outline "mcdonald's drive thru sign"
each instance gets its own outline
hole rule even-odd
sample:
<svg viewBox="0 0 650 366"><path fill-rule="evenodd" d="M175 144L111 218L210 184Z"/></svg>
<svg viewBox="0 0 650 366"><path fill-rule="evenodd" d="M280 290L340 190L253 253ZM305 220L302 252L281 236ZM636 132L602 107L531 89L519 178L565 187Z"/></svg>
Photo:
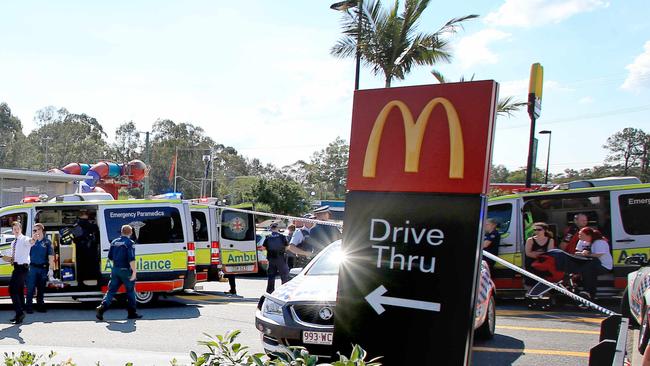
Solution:
<svg viewBox="0 0 650 366"><path fill-rule="evenodd" d="M381 356L384 365L465 365L470 363L477 278L481 256L482 220L485 211L498 85L493 81L474 82L356 91L354 101L348 172L348 189L342 247L346 256L340 267L335 322L334 344L337 351L348 352L350 344L359 344L373 356Z"/></svg>

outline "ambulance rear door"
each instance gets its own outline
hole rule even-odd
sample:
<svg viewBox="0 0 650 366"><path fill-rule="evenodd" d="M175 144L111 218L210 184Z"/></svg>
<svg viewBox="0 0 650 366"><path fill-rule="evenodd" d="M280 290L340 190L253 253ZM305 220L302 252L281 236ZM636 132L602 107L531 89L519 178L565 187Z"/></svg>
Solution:
<svg viewBox="0 0 650 366"><path fill-rule="evenodd" d="M211 242L210 238L215 234L211 233L217 229L210 226L210 214L208 206L190 205L192 227L195 243L196 278L197 283L207 281L211 262Z"/></svg>
<svg viewBox="0 0 650 366"><path fill-rule="evenodd" d="M255 238L255 225L254 216L248 213L230 210L226 208L222 208L220 218L220 258L224 274L251 273L255 273L258 271L257 256L257 248Z"/></svg>

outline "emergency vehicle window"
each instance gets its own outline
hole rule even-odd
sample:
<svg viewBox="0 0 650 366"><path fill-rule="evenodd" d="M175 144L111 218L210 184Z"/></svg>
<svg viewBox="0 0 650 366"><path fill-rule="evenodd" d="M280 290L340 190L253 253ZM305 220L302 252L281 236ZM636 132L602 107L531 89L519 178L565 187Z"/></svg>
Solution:
<svg viewBox="0 0 650 366"><path fill-rule="evenodd" d="M488 218L494 219L498 222L497 230L502 234L508 232L509 226L511 221L512 211L512 204L508 203L509 204L505 204L493 205L488 207Z"/></svg>
<svg viewBox="0 0 650 366"><path fill-rule="evenodd" d="M643 193L639 194L619 195L619 203L623 226L626 233L633 235L645 235L650 234L650 226L647 221L650 216L650 193Z"/></svg>
<svg viewBox="0 0 650 366"><path fill-rule="evenodd" d="M0 217L0 245L10 243L14 240L14 236L12 232L11 224L15 221L22 222L22 233L26 235L27 214L23 213L13 213Z"/></svg>
<svg viewBox="0 0 650 366"><path fill-rule="evenodd" d="M222 216L222 222L221 226L222 230L221 234L224 239L239 241L255 240L255 228L252 215L245 213L230 211L223 211Z"/></svg>
<svg viewBox="0 0 650 366"><path fill-rule="evenodd" d="M179 243L184 242L183 230L181 216L177 208L171 207L149 207L145 208L141 207L135 208L127 208L109 209L105 210L105 221L107 230L108 240L111 241L120 236L121 226L127 224L133 227L134 234L132 238L136 243L141 244Z"/></svg>
<svg viewBox="0 0 650 366"><path fill-rule="evenodd" d="M205 242L209 241L208 226L206 216L204 212L191 212L191 214L194 236L194 240L198 242Z"/></svg>

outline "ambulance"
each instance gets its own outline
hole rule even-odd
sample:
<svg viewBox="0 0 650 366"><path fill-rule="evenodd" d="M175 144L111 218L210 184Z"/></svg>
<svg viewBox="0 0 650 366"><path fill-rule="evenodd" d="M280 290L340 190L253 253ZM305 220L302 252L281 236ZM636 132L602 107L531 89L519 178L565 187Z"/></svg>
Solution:
<svg viewBox="0 0 650 366"><path fill-rule="evenodd" d="M111 263L107 258L111 241L120 236L121 226L127 224L133 227L137 264L136 299L141 304L151 303L160 295L194 288L196 281L196 263L194 235L192 228L189 204L178 200L96 200L68 201L67 200L0 207L0 231L10 227L13 221L21 222L23 233L30 237L34 223L42 223L45 228L45 234L52 242L55 255L54 281L48 282L45 297L71 297L81 299L96 299L106 292L111 270ZM12 268L11 264L0 260L0 297L9 297L8 289ZM79 225L80 217L87 218L91 225ZM5 252L10 249L11 243L2 243L0 248Z"/></svg>
<svg viewBox="0 0 650 366"><path fill-rule="evenodd" d="M637 269L639 266L625 265L625 259L631 255L638 254L650 259L650 184L626 184L629 179L600 179L570 185L585 188L567 188L560 186L554 190L539 192L514 194L491 198L488 203L488 217L496 220L498 224L497 229L501 234L501 241L499 247L499 257L523 268L524 264L526 238L533 236L532 223L537 222L546 222L554 234L555 242L559 245L565 231L571 224L575 215L580 213L588 216L588 226L599 229L608 239L614 262L613 271L598 277L598 297L607 297L620 296L627 284L627 274ZM501 297L519 297L525 292L523 276L496 263L492 276Z"/></svg>
<svg viewBox="0 0 650 366"><path fill-rule="evenodd" d="M241 274L258 272L257 251L255 239L255 217L250 213L236 211L220 206L191 203L190 207L192 224L195 239L196 253L196 274L197 282L216 281L220 279L222 274Z"/></svg>

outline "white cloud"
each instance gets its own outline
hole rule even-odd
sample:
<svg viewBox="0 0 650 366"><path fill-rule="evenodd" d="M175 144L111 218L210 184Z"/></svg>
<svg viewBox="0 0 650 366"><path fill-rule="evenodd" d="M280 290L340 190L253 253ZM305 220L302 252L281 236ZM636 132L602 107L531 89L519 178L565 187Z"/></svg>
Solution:
<svg viewBox="0 0 650 366"><path fill-rule="evenodd" d="M628 90L637 90L646 87L650 87L650 41L647 41L644 46L644 52L637 56L633 62L625 67L630 72L621 87L622 88Z"/></svg>
<svg viewBox="0 0 650 366"><path fill-rule="evenodd" d="M508 81L500 82L499 95L503 97L512 96L524 100L528 93L529 79L520 79L518 80L512 80Z"/></svg>
<svg viewBox="0 0 650 366"><path fill-rule="evenodd" d="M489 13L485 18L486 23L492 26L504 26L525 27L525 28L560 22L565 20L577 14L607 7L609 3L602 0L505 0L505 3L495 12Z"/></svg>
<svg viewBox="0 0 650 366"><path fill-rule="evenodd" d="M499 95L502 97L513 96L516 98L524 100L527 98L529 85L529 79L519 79L515 80L512 80L500 82L500 86ZM555 80L545 80L543 87L543 93L544 95L550 92L556 93L561 92L565 93L574 91L574 89L568 87Z"/></svg>
<svg viewBox="0 0 650 366"><path fill-rule="evenodd" d="M578 103L583 104L593 104L594 101L592 97L591 96L587 96L580 99L579 99Z"/></svg>
<svg viewBox="0 0 650 366"><path fill-rule="evenodd" d="M499 58L497 54L487 47L494 42L507 40L511 34L494 29L487 28L460 39L455 47L455 55L459 61L462 69L468 69L477 64L494 64L498 62Z"/></svg>

